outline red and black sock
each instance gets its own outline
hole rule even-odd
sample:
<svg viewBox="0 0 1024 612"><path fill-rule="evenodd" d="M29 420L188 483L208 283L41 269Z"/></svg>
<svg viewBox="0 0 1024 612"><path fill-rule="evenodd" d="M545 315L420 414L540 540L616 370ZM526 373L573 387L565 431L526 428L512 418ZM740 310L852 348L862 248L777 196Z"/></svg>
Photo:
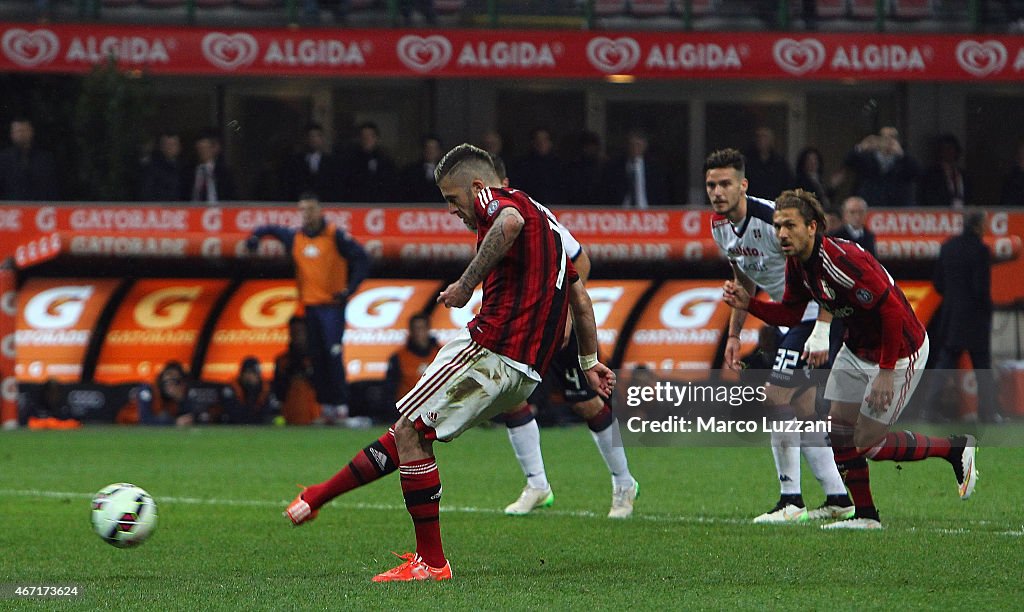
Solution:
<svg viewBox="0 0 1024 612"><path fill-rule="evenodd" d="M605 402L601 409L595 414L586 420L587 425L592 432L599 433L611 426L615 419L614 415L609 404Z"/></svg>
<svg viewBox="0 0 1024 612"><path fill-rule="evenodd" d="M363 449L355 455L348 465L328 480L320 484L309 486L303 494L303 499L315 510L342 494L394 472L398 467L397 462L398 454L393 430L389 429L379 439Z"/></svg>
<svg viewBox="0 0 1024 612"><path fill-rule="evenodd" d="M889 432L880 442L866 453L869 458L878 461L886 460L893 461L919 461L931 457L940 457L948 460L952 451L951 441L947 438L939 438L908 431Z"/></svg>
<svg viewBox="0 0 1024 612"><path fill-rule="evenodd" d="M414 524L416 537L416 552L430 567L441 568L447 563L442 546L439 519L439 508L442 490L437 466L433 457L404 463L399 468L401 483L406 505Z"/></svg>
<svg viewBox="0 0 1024 612"><path fill-rule="evenodd" d="M837 467L848 489L855 506L855 517L879 520L879 515L874 504L870 486L869 470L866 458L855 447L846 446L842 447L832 447Z"/></svg>

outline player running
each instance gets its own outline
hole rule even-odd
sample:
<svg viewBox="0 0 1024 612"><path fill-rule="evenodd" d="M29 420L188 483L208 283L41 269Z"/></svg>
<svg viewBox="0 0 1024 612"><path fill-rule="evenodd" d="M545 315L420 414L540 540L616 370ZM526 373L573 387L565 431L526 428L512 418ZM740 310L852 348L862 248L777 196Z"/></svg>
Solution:
<svg viewBox="0 0 1024 612"><path fill-rule="evenodd" d="M825 214L813 194L799 190L782 192L776 202L773 224L786 260L785 292L779 304L752 298L743 284L728 280L724 286L724 301L732 307L747 311L770 324L790 326L799 322L808 303L814 300L847 324L844 345L837 354L824 391L831 403L833 453L856 505L854 517L822 525L828 529L878 529L883 527L871 495L867 460L916 461L940 456L952 465L961 499L969 499L977 481L974 437L966 434L940 439L908 431L890 432L918 385L928 357L928 336L904 295L878 261L855 243L824 235Z"/></svg>

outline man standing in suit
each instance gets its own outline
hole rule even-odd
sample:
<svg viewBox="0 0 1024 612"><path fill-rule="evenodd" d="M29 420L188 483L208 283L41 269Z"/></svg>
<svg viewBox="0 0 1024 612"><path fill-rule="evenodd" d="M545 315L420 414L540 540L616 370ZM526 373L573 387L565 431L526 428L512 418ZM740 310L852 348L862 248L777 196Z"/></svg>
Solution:
<svg viewBox="0 0 1024 612"><path fill-rule="evenodd" d="M866 221L867 203L863 198L856 196L851 196L844 201L841 208L843 224L835 231L830 234L835 237L845 239L857 243L874 257L876 254L876 241L875 234L865 226Z"/></svg>
<svg viewBox="0 0 1024 612"><path fill-rule="evenodd" d="M205 133L196 141L195 145L198 161L193 173L194 177L191 192L191 201L213 204L236 199L234 183L231 173L223 159L220 139L214 132L210 131Z"/></svg>
<svg viewBox="0 0 1024 612"><path fill-rule="evenodd" d="M984 211L971 211L964 215L962 233L949 239L942 245L933 278L934 287L943 296L938 333L941 347L934 368L938 370L956 370L961 356L965 351L969 354L978 384L978 411L980 420L999 423L1003 421L993 392L994 386L991 370L991 343L993 304L991 296L991 252L982 240L986 218ZM933 386L929 398L937 399L938 386ZM936 401L928 401L925 406L935 407Z"/></svg>
<svg viewBox="0 0 1024 612"><path fill-rule="evenodd" d="M649 141L647 135L639 130L631 130L627 136L626 147L626 155L611 161L607 167L608 187L606 191L611 200L608 204L634 209L644 209L654 206L664 206L672 204L668 175L663 166L648 154Z"/></svg>
<svg viewBox="0 0 1024 612"><path fill-rule="evenodd" d="M305 144L302 151L289 158L285 174L282 178L288 199L297 200L304 191L311 191L319 195L320 200L330 202L339 201L342 195L338 186L340 169L335 156L328 151L323 128L320 124L311 123L306 126Z"/></svg>
<svg viewBox="0 0 1024 612"><path fill-rule="evenodd" d="M10 128L11 146L0 152L0 199L29 201L38 200L55 200L58 196L55 163L53 153L34 147L34 129L30 119L18 117L11 121Z"/></svg>

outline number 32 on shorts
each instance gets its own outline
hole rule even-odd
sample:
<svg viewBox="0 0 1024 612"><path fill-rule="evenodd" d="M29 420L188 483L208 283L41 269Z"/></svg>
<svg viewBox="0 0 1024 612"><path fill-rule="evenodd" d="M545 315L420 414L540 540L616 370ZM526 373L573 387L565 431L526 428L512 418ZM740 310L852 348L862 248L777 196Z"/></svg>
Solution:
<svg viewBox="0 0 1024 612"><path fill-rule="evenodd" d="M773 370L787 374L792 374L800 358L800 352L788 349L779 349L773 366Z"/></svg>

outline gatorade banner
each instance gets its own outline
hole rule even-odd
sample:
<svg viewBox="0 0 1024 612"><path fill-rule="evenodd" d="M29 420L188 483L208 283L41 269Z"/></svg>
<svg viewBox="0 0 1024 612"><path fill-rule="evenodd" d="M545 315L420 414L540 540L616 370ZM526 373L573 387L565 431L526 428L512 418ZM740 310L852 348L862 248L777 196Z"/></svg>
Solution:
<svg viewBox="0 0 1024 612"><path fill-rule="evenodd" d="M248 281L239 286L226 305L220 316L208 347L202 373L203 380L230 383L236 380L241 361L252 355L260 360L263 379L270 380L273 376L273 365L276 357L288 348L288 321L297 311L297 292L294 280L258 280Z"/></svg>
<svg viewBox="0 0 1024 612"><path fill-rule="evenodd" d="M344 339L344 355L349 383L364 380L380 380L385 377L390 356L407 341L409 320L414 314L425 311L434 301L442 288L442 283L436 280L371 279L363 282L358 292L348 300L346 311L346 331Z"/></svg>
<svg viewBox="0 0 1024 612"><path fill-rule="evenodd" d="M228 284L228 280L196 279L145 279L136 282L119 306L105 337L95 374L95 382L111 384L127 382L151 382L167 361L176 360L189 369L200 340L200 335L214 305Z"/></svg>
<svg viewBox="0 0 1024 612"><path fill-rule="evenodd" d="M86 352L102 311L121 281L112 279L55 279L35 278L27 281L19 293L16 326L17 362L15 371L19 381L40 383L52 379L65 383L80 382Z"/></svg>
<svg viewBox="0 0 1024 612"><path fill-rule="evenodd" d="M10 266L0 266L0 426L16 422L18 414L17 401L18 387L15 372L16 347L15 342L15 317L18 311L17 306L16 281L14 273Z"/></svg>
<svg viewBox="0 0 1024 612"><path fill-rule="evenodd" d="M669 370L684 371L695 374L710 370L728 321L730 309L722 300L722 282L713 281L672 281L664 283L654 295L639 318L623 359L622 369L631 369L641 364L653 370Z"/></svg>

